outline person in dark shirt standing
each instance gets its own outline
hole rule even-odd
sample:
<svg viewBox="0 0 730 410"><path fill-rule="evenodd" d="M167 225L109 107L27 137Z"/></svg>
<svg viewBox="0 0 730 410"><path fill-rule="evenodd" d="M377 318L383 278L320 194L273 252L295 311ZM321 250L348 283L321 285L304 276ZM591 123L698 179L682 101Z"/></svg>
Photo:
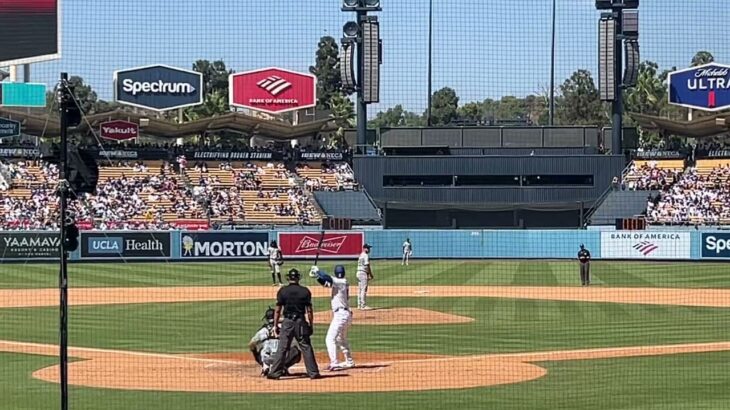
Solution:
<svg viewBox="0 0 730 410"><path fill-rule="evenodd" d="M590 285L590 265L591 255L589 251L585 247L582 243L580 246L580 250L578 253L578 258L580 265L580 272L581 282L582 286L586 286Z"/></svg>
<svg viewBox="0 0 730 410"><path fill-rule="evenodd" d="M274 323L279 323L280 316L284 318L280 330L275 328L274 333L279 339L279 344L277 352L267 378L277 380L285 373L285 360L292 346L292 341L296 339L305 364L307 375L310 379L317 379L321 378L319 370L311 344L310 337L313 333L313 318L312 297L309 289L300 285L300 273L295 269L291 269L287 275L289 285L278 289L276 309L274 315Z"/></svg>

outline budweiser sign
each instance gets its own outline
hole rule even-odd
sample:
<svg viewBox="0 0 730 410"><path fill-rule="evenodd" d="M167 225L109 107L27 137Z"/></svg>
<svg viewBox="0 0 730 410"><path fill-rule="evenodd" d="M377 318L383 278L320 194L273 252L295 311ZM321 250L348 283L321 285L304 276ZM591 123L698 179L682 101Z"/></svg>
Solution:
<svg viewBox="0 0 730 410"><path fill-rule="evenodd" d="M320 242L319 238L315 238L310 236L305 236L300 242L295 252L297 254L301 254L301 253L319 249L323 253L338 254L347 237L345 235L326 239Z"/></svg>
<svg viewBox="0 0 730 410"><path fill-rule="evenodd" d="M131 122L120 120L113 121L105 122L100 125L100 135L102 138L119 141L133 139L139 137L139 128L137 124Z"/></svg>
<svg viewBox="0 0 730 410"><path fill-rule="evenodd" d="M280 232L278 235L278 241L283 254L285 258L314 258L319 252L320 258L355 258L361 253L364 240L364 236L362 232L326 232L324 235L320 232L307 232L303 233L295 232Z"/></svg>

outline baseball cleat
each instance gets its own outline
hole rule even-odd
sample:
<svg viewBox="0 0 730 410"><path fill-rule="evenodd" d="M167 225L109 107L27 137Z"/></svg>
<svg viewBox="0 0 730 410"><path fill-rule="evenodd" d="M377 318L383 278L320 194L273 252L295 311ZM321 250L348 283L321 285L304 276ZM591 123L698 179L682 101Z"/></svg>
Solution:
<svg viewBox="0 0 730 410"><path fill-rule="evenodd" d="M340 366L345 369L347 369L355 367L355 362L351 360L341 363Z"/></svg>
<svg viewBox="0 0 730 410"><path fill-rule="evenodd" d="M368 306L364 306L359 309L361 310L373 310L373 308Z"/></svg>

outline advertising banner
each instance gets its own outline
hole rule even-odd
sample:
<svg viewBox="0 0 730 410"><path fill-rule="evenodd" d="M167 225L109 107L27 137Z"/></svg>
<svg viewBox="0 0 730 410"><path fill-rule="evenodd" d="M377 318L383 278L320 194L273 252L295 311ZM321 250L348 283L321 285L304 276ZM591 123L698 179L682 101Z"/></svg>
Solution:
<svg viewBox="0 0 730 410"><path fill-rule="evenodd" d="M0 148L0 157L9 158L36 158L40 156L40 150L33 148Z"/></svg>
<svg viewBox="0 0 730 410"><path fill-rule="evenodd" d="M268 232L181 232L180 257L184 259L268 259Z"/></svg>
<svg viewBox="0 0 730 410"><path fill-rule="evenodd" d="M1 0L0 5L0 38L2 42L0 49L0 66L18 65L55 59L59 57L60 49L60 17L58 0Z"/></svg>
<svg viewBox="0 0 730 410"><path fill-rule="evenodd" d="M116 120L112 121L104 122L100 124L100 137L106 139L120 141L138 138L139 134L139 128L138 124L132 122L121 120Z"/></svg>
<svg viewBox="0 0 730 410"><path fill-rule="evenodd" d="M81 259L165 259L171 257L171 241L169 232L134 232L111 231L107 232L82 232L80 244Z"/></svg>
<svg viewBox="0 0 730 410"><path fill-rule="evenodd" d="M717 232L719 233L702 233L701 252L701 257L704 259L730 259L730 232L726 233Z"/></svg>
<svg viewBox="0 0 730 410"><path fill-rule="evenodd" d="M20 122L0 117L0 138L16 137L20 135L21 125L20 127Z"/></svg>
<svg viewBox="0 0 730 410"><path fill-rule="evenodd" d="M60 241L58 232L30 232L0 233L0 260L15 260L38 259L58 259Z"/></svg>
<svg viewBox="0 0 730 410"><path fill-rule="evenodd" d="M187 220L179 219L174 222L175 226L183 230L191 230L189 231L198 230L207 230L210 228L209 224L207 220L201 220L195 219Z"/></svg>
<svg viewBox="0 0 730 410"><path fill-rule="evenodd" d="M344 157L343 153L339 152L333 152L329 153L323 152L305 152L300 154L300 159L306 161L322 161L326 160L337 161L343 161Z"/></svg>
<svg viewBox="0 0 730 410"><path fill-rule="evenodd" d="M303 259L315 258L319 247L320 259L347 258L357 258L362 251L362 247L364 243L364 236L362 232L326 232L323 237L321 232L278 232L278 242L284 258L292 259L305 258ZM320 247L320 238L322 242Z"/></svg>
<svg viewBox="0 0 730 410"><path fill-rule="evenodd" d="M231 106L251 109L273 114L314 107L316 103L316 77L309 73L301 73L278 68L267 68L252 71L230 74L229 79L229 88L230 92L229 101Z"/></svg>
<svg viewBox="0 0 730 410"><path fill-rule="evenodd" d="M730 107L730 66L714 63L677 71L670 73L668 77L669 93L669 102L675 105L707 111L719 111Z"/></svg>
<svg viewBox="0 0 730 410"><path fill-rule="evenodd" d="M164 111L202 104L202 74L194 71L186 70L158 64L149 66L139 67L116 71L114 75L114 100L123 104L156 111Z"/></svg>
<svg viewBox="0 0 730 410"><path fill-rule="evenodd" d="M680 232L616 231L614 232L601 232L601 258L606 259L655 259L678 260L691 258L691 232Z"/></svg>
<svg viewBox="0 0 730 410"><path fill-rule="evenodd" d="M274 159L273 153L269 152L259 152L237 151L189 151L185 153L186 158L192 160L267 160Z"/></svg>

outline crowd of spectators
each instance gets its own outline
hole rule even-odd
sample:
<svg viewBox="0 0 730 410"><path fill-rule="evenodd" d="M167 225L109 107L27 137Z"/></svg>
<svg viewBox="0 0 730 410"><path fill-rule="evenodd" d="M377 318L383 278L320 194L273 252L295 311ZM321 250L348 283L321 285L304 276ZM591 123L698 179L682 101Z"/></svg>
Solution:
<svg viewBox="0 0 730 410"><path fill-rule="evenodd" d="M688 169L674 185L664 192L660 193L657 198L650 198L647 209L647 218L650 223L661 224L717 224L722 220L730 219L730 194L730 166L725 165L712 170L709 174L703 175L694 168Z"/></svg>
<svg viewBox="0 0 730 410"><path fill-rule="evenodd" d="M656 162L650 162L644 164L638 165L634 162L624 177L620 187L623 190L667 190L681 176L683 171L680 169L671 169L658 167ZM615 178L613 182L615 188L619 181Z"/></svg>
<svg viewBox="0 0 730 410"><path fill-rule="evenodd" d="M330 191L353 190L360 189L355 180L354 173L348 164L344 162L323 162L319 169L322 177L313 176L308 172L304 172L311 169L307 163L297 164L296 168L297 172L303 177L305 187L310 191ZM325 176L330 176L334 177L334 184L327 183L333 178L326 178Z"/></svg>

